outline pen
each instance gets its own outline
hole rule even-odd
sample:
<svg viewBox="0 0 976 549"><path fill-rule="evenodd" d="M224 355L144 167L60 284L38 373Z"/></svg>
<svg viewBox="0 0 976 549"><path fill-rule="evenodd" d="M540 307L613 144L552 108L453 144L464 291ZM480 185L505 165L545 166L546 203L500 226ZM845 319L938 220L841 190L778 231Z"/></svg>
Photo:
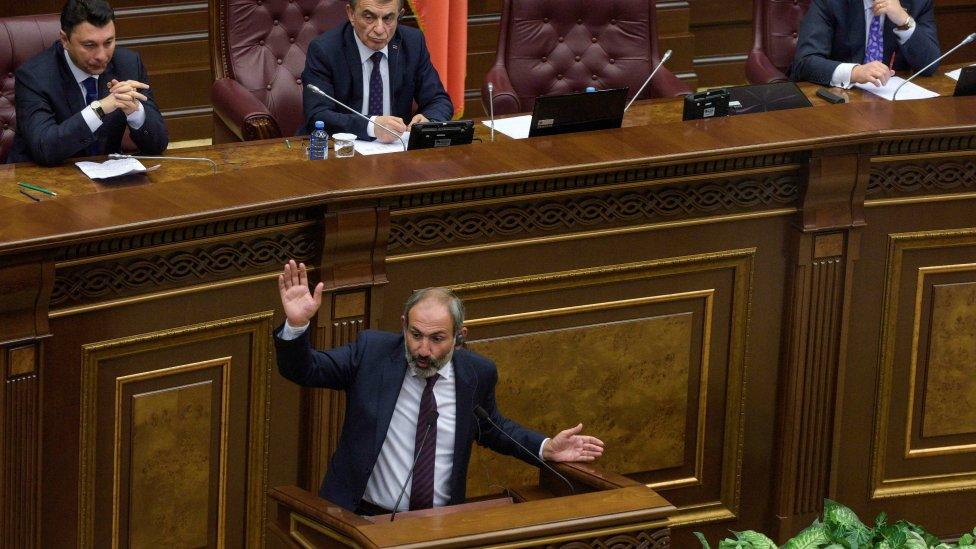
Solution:
<svg viewBox="0 0 976 549"><path fill-rule="evenodd" d="M284 142L287 148L290 149L292 148L291 144L289 139L285 139Z"/></svg>
<svg viewBox="0 0 976 549"><path fill-rule="evenodd" d="M34 201L39 202L41 201L41 199L29 193L22 189L19 189L20 193Z"/></svg>
<svg viewBox="0 0 976 549"><path fill-rule="evenodd" d="M57 197L57 193L42 187L26 183L27 182L18 182L18 185L21 187L39 192L53 197Z"/></svg>
<svg viewBox="0 0 976 549"><path fill-rule="evenodd" d="M893 66L895 59L896 54L896 50L892 52L890 59L888 68L890 69L888 70L893 70Z"/></svg>

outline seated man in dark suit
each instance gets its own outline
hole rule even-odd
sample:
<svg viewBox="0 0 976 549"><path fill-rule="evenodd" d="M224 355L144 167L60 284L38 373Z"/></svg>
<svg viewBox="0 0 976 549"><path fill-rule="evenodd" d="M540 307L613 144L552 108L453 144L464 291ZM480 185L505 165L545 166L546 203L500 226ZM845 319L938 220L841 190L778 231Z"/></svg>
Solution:
<svg viewBox="0 0 976 549"><path fill-rule="evenodd" d="M431 61L422 33L416 29L398 26L398 18L402 13L402 0L351 0L347 6L348 22L322 34L309 45L301 82L313 85L378 123L400 134L415 122L451 120L455 110ZM328 99L304 89L303 106L306 124L298 133L311 133L316 120L322 120L329 133L346 132L356 134L361 140L374 138L383 143L394 142L397 137L336 105ZM414 102L418 108L415 115L412 110Z"/></svg>
<svg viewBox="0 0 976 549"><path fill-rule="evenodd" d="M44 165L58 164L73 156L87 156L121 152L124 132L128 126L133 140L143 154L159 154L168 145L168 134L149 87L147 74L138 54L116 45L114 12L105 0L68 0L61 13L60 40L22 65L15 74L15 95L17 130L8 162L32 161Z"/></svg>
<svg viewBox="0 0 976 549"><path fill-rule="evenodd" d="M446 288L434 288L416 291L404 306L402 334L365 330L354 343L324 352L311 348L306 328L321 304L322 282L310 293L305 266L290 260L279 279L279 291L287 320L275 336L279 372L285 377L305 387L325 387L346 392L345 419L337 449L331 458L319 495L333 503L365 515L464 503L467 471L473 440L503 454L516 456L533 465L539 464L531 454L552 461L591 461L603 454L603 442L593 437L580 435L582 423L549 439L500 415L495 402L496 367L491 361L459 346L465 336L463 303ZM476 418L476 408L483 408L490 420ZM399 501L402 486L406 486L404 499ZM411 483L405 484L412 468Z"/></svg>
<svg viewBox="0 0 976 549"><path fill-rule="evenodd" d="M813 0L800 26L794 60L790 70L790 78L795 81L808 81L823 85L848 88L857 83L883 86L894 73L889 66L894 58L893 69L918 71L940 56L940 49L935 26L932 0ZM935 64L923 74L930 75L938 68Z"/></svg>

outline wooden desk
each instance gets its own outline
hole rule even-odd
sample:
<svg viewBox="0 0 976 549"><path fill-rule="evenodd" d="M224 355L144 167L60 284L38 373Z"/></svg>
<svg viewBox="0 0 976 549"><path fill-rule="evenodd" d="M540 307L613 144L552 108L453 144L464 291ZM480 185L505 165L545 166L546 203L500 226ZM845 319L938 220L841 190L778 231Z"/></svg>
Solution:
<svg viewBox="0 0 976 549"><path fill-rule="evenodd" d="M468 305L469 348L495 359L499 369L498 403L508 415L549 434L579 419L609 443L602 464L658 491L678 508L670 520L676 546L687 546L695 529L716 540L731 529L762 528L786 537L811 522L825 496L844 502L868 520L882 510L918 522L947 538L972 527L976 420L962 403L976 389L966 355L972 315L976 282L975 164L976 98L945 97L924 101L873 101L685 123L670 121L606 131L324 162L276 161L273 154L299 155L274 142L199 151L249 162L224 165L222 173L176 177L177 166L152 173L151 183L98 193L43 172L62 196L39 203L0 204L0 415L4 475L0 477L1 539L10 546L216 545L260 547L264 543L268 486L295 484L315 490L337 438L344 407L339 394L299 390L274 372L270 332L281 320L274 278L287 257L307 262L327 287L313 333L318 346L343 345L365 328L399 329L400 305L412 288L451 285ZM492 455L475 453L468 476L471 497L531 483L534 470ZM9 181L30 173L24 166L12 166L2 187L9 203Z"/></svg>

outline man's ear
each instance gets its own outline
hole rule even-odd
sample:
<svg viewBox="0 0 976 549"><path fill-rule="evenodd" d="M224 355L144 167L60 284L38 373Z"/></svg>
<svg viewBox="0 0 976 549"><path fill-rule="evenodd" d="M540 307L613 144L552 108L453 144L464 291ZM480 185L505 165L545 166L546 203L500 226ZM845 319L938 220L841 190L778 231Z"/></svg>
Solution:
<svg viewBox="0 0 976 549"><path fill-rule="evenodd" d="M68 35L63 31L65 30L59 30L59 39L61 43L64 48L67 48L69 42Z"/></svg>
<svg viewBox="0 0 976 549"><path fill-rule="evenodd" d="M352 8L351 4L347 3L346 6L346 11L348 20L352 23L354 22L354 17L355 13Z"/></svg>
<svg viewBox="0 0 976 549"><path fill-rule="evenodd" d="M407 320L405 316L401 316L401 320L403 332L407 330Z"/></svg>

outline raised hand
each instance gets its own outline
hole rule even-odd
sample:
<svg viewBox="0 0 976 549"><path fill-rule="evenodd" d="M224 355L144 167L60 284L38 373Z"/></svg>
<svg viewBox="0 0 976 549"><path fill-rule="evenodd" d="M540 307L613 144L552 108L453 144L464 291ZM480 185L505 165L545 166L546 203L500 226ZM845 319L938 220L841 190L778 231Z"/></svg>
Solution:
<svg viewBox="0 0 976 549"><path fill-rule="evenodd" d="M583 427L581 422L576 426L562 431L548 441L543 450L543 458L549 461L559 462L592 461L603 455L604 443L600 440L592 436L580 435Z"/></svg>
<svg viewBox="0 0 976 549"><path fill-rule="evenodd" d="M315 314L321 305L322 295L324 284L320 281L315 288L314 293L309 290L306 266L302 263L297 264L293 259L284 265L284 273L278 277L279 291L284 311L288 324L295 329L306 325Z"/></svg>

